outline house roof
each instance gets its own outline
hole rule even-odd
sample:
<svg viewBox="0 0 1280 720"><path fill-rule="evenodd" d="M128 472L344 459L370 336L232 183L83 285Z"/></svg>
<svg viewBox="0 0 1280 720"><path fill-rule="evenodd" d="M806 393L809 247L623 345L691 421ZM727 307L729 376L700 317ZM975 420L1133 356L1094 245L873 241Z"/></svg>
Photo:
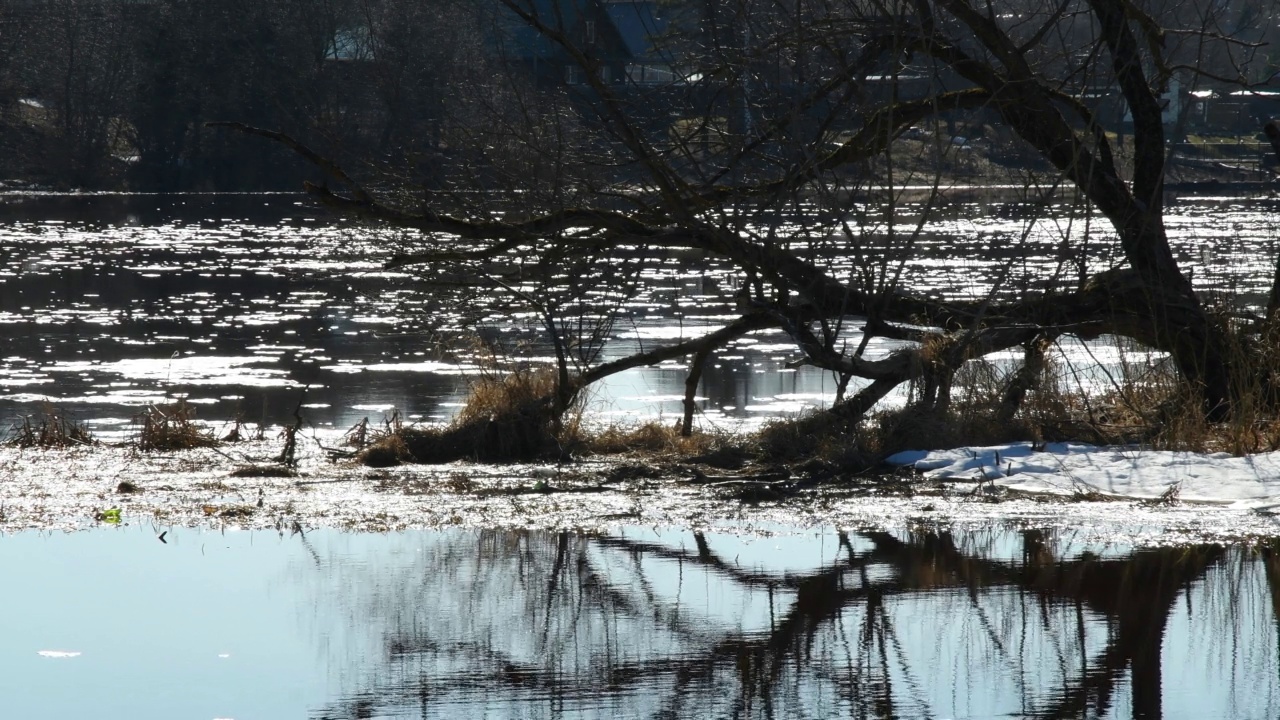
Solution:
<svg viewBox="0 0 1280 720"><path fill-rule="evenodd" d="M606 22L613 28L598 27L598 38L616 38L610 42L611 54L637 60L651 59L662 55L655 47L655 40L666 32L669 22L658 13L654 0L527 0L538 17L549 26L572 30L582 27L587 20ZM501 31L509 51L517 58L544 58L558 54L555 48L534 29L513 14L499 9Z"/></svg>
<svg viewBox="0 0 1280 720"><path fill-rule="evenodd" d="M555 52L538 31L521 20L513 13L505 11L499 8L502 30L510 50L516 58L547 57ZM549 26L562 28L567 30L575 27L587 8L595 0L530 0L534 14Z"/></svg>
<svg viewBox="0 0 1280 720"><path fill-rule="evenodd" d="M626 49L632 58L639 59L648 58L660 54L655 48L655 40L665 34L668 25L667 20L656 13L655 3L651 0L615 0L606 4L605 9L608 16L615 27Z"/></svg>

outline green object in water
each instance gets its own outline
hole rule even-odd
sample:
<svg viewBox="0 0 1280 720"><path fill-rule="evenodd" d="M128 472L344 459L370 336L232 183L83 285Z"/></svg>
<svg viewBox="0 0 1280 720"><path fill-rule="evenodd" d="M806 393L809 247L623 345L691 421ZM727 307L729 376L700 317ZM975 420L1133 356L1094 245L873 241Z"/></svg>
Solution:
<svg viewBox="0 0 1280 720"><path fill-rule="evenodd" d="M100 519L104 522L111 524L119 524L121 521L121 510L118 508L110 508L100 513Z"/></svg>

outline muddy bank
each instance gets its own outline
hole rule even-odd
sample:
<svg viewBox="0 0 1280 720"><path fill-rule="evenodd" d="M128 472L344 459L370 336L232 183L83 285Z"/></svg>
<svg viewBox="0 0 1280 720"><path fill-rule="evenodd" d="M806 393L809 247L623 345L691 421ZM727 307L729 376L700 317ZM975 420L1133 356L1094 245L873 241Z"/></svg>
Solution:
<svg viewBox="0 0 1280 720"><path fill-rule="evenodd" d="M68 450L0 449L0 529L80 529L113 523L292 530L320 528L379 531L456 526L592 530L629 526L726 529L745 532L781 532L825 527L892 530L913 527L976 529L999 523L1077 531L1082 541L1114 541L1142 545L1241 539L1280 535L1280 523L1269 513L1178 503L1159 505L1131 501L1063 500L1009 492L990 493L968 482L944 484L917 477L821 483L791 493L744 495L743 488L777 482L762 476L735 480L731 473L693 464L654 465L626 457L552 465L488 465L468 463L371 469L346 461L332 462L314 440L303 446L295 476L249 470L267 465L280 449L276 441L144 455L128 448L102 446Z"/></svg>

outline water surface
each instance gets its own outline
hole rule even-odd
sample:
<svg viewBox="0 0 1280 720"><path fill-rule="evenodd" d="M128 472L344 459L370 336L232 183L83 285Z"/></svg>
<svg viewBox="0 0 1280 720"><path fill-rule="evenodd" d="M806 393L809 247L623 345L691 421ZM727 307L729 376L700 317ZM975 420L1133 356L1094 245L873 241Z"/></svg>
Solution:
<svg viewBox="0 0 1280 720"><path fill-rule="evenodd" d="M136 525L70 534L20 533L0 538L0 564L6 571L5 611L0 618L0 699L5 717L184 718L664 718L668 717L1265 718L1280 714L1280 560L1270 547L1199 545L1136 550L1081 542L1071 533L1003 528L980 532L785 531L769 537L627 528L596 534L503 530L422 531L384 534L229 532Z"/></svg>
<svg viewBox="0 0 1280 720"><path fill-rule="evenodd" d="M73 411L100 433L121 431L144 405L185 396L210 421L289 422L299 404L309 424L341 428L395 409L412 421L450 418L485 362L473 341L460 342L457 331L467 320L409 273L385 272L381 266L402 236L337 220L292 195L8 195L0 196L0 336L8 349L0 364L0 417L34 412L46 401ZM854 276L860 264L903 261L903 281L937 296L974 298L1072 283L1081 272L1099 270L1117 261L1103 222L1069 217L1070 206L1035 208L1019 202L956 203L932 211L919 236L913 235L925 204L903 204L892 224L867 207L855 239L793 237L795 252L830 263L837 277ZM734 316L734 296L746 278L729 265L689 254L660 259L641 268L639 293L624 303L603 350L602 361L703 332ZM1256 303L1266 294L1275 256L1274 204L1249 198L1197 198L1173 204L1167 219L1178 252L1203 290L1231 290ZM838 385L828 373L788 365L799 356L781 332L766 331L743 338L711 358L698 393L704 424L727 427L830 403ZM680 361L620 374L597 388L592 413L604 420L679 417L687 367ZM507 348L528 342L535 360L551 357L529 315L506 316L502 301L479 300L481 338ZM1090 378L1080 368L1100 362L1114 371L1124 363L1111 345L1063 342L1067 377ZM849 318L843 330L852 347L859 341L858 318ZM875 341L866 352L873 358L894 349L893 342ZM802 232L794 219L778 218L779 232Z"/></svg>

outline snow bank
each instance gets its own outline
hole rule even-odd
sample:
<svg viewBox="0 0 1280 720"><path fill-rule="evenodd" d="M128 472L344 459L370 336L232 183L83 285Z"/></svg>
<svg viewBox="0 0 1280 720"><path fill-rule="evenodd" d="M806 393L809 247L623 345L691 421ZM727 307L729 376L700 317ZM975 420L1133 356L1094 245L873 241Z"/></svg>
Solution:
<svg viewBox="0 0 1280 720"><path fill-rule="evenodd" d="M893 455L886 461L897 466L913 466L933 478L990 482L1015 490L1062 495L1095 492L1110 496L1139 499L1158 498L1176 484L1179 500L1226 505L1231 508L1260 510L1280 506L1280 451L1237 458L1225 453L1210 454L1143 450L1126 447L1100 447L1077 443L1050 443L1038 449L1028 442L1004 445L941 451L909 451Z"/></svg>

